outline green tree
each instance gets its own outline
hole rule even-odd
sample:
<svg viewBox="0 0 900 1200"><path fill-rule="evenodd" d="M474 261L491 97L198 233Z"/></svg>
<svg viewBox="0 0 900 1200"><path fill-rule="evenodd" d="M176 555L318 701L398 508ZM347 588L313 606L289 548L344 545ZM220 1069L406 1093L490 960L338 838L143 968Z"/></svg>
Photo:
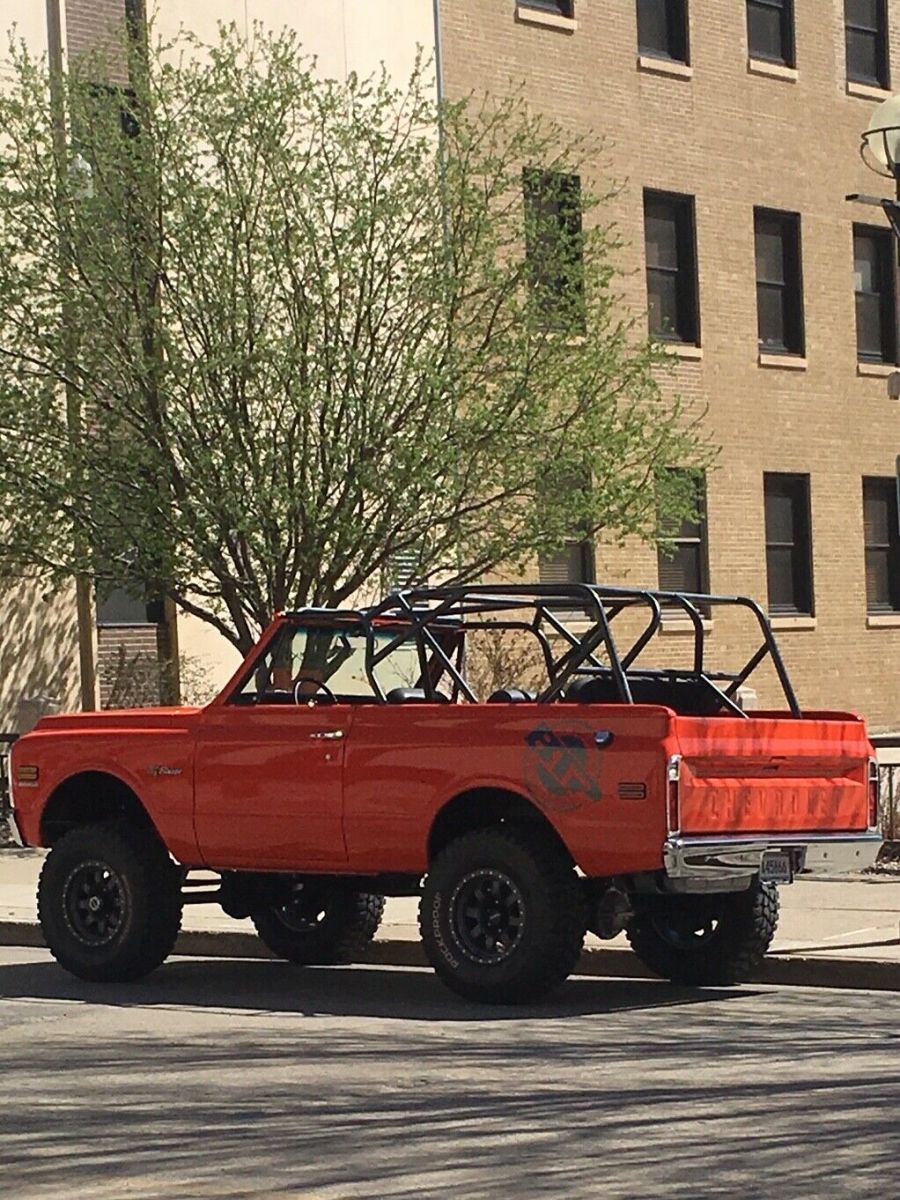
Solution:
<svg viewBox="0 0 900 1200"><path fill-rule="evenodd" d="M436 105L426 65L399 89L388 78L321 80L293 35L242 37L225 27L215 45L132 43L129 87L97 86L109 74L98 60L80 59L58 83L65 144L55 139L48 74L22 47L13 47L13 76L0 96L0 482L5 514L0 569L40 571L59 581L81 571L171 598L245 651L275 610L308 604L337 604L369 591L402 560L408 578L469 581L501 566L515 571L579 533L655 538L659 516L677 518L692 502L670 465L700 464L709 456L696 422L661 395L654 377L663 357L626 319L617 291L616 234L605 215L609 197L589 181L599 148L530 113L520 98Z"/></svg>

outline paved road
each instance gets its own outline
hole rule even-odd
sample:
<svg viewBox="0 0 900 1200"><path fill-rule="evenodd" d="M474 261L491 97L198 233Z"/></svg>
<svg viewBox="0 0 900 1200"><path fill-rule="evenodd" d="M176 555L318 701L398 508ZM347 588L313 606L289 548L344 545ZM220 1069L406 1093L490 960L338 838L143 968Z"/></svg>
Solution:
<svg viewBox="0 0 900 1200"><path fill-rule="evenodd" d="M648 981L571 980L552 1003L525 1010L480 1010L455 1001L426 971L356 967L302 972L276 962L184 959L171 962L144 984L106 989L70 980L40 950L0 949L0 1078L2 1082L1 1187L10 1200L121 1200L291 1197L306 1200L401 1197L522 1200L677 1196L812 1197L889 1195L896 1189L896 1123L900 1109L900 997L893 994L751 987L692 994Z"/></svg>

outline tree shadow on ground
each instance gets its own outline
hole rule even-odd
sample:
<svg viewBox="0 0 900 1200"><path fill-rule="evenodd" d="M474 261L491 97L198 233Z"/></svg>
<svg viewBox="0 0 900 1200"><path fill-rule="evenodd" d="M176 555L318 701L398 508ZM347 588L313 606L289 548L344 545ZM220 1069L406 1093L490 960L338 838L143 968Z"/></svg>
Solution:
<svg viewBox="0 0 900 1200"><path fill-rule="evenodd" d="M748 999L758 993L751 988L697 990L678 988L661 981L573 978L540 1004L497 1006L468 1003L450 993L427 968L342 967L301 968L278 961L235 959L172 959L147 979L133 984L94 984L74 978L37 950L38 960L0 966L0 997L10 999L71 1000L105 1005L137 1007L172 1006L208 1007L270 1012L430 1021L507 1021L527 1018L558 1019L631 1010L708 1004L715 1001Z"/></svg>

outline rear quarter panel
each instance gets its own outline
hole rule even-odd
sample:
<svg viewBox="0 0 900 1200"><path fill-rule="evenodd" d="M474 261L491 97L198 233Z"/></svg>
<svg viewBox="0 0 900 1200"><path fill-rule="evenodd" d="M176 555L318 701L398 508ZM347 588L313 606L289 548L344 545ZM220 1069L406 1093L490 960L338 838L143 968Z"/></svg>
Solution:
<svg viewBox="0 0 900 1200"><path fill-rule="evenodd" d="M500 788L529 799L556 828L580 868L591 876L659 868L665 836L665 766L670 718L666 710L645 708L623 712L620 706L510 705L384 706L361 707L354 715L345 764L345 831L351 870L425 871L429 831L441 809L456 796L476 788ZM608 748L599 749L594 738L599 731L613 735ZM620 795L620 783L634 784Z"/></svg>

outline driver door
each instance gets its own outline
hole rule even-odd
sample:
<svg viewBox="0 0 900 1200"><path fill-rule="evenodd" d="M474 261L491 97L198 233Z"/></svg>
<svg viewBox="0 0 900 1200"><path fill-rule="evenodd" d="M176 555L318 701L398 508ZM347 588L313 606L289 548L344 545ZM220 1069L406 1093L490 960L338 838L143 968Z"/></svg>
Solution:
<svg viewBox="0 0 900 1200"><path fill-rule="evenodd" d="M343 769L346 739L352 722L352 706L318 685L325 682L329 667L326 630L307 637L308 631L287 624L225 701L206 710L198 734L195 764L195 827L201 855L209 867L296 870L338 867L348 861L343 829Z"/></svg>

